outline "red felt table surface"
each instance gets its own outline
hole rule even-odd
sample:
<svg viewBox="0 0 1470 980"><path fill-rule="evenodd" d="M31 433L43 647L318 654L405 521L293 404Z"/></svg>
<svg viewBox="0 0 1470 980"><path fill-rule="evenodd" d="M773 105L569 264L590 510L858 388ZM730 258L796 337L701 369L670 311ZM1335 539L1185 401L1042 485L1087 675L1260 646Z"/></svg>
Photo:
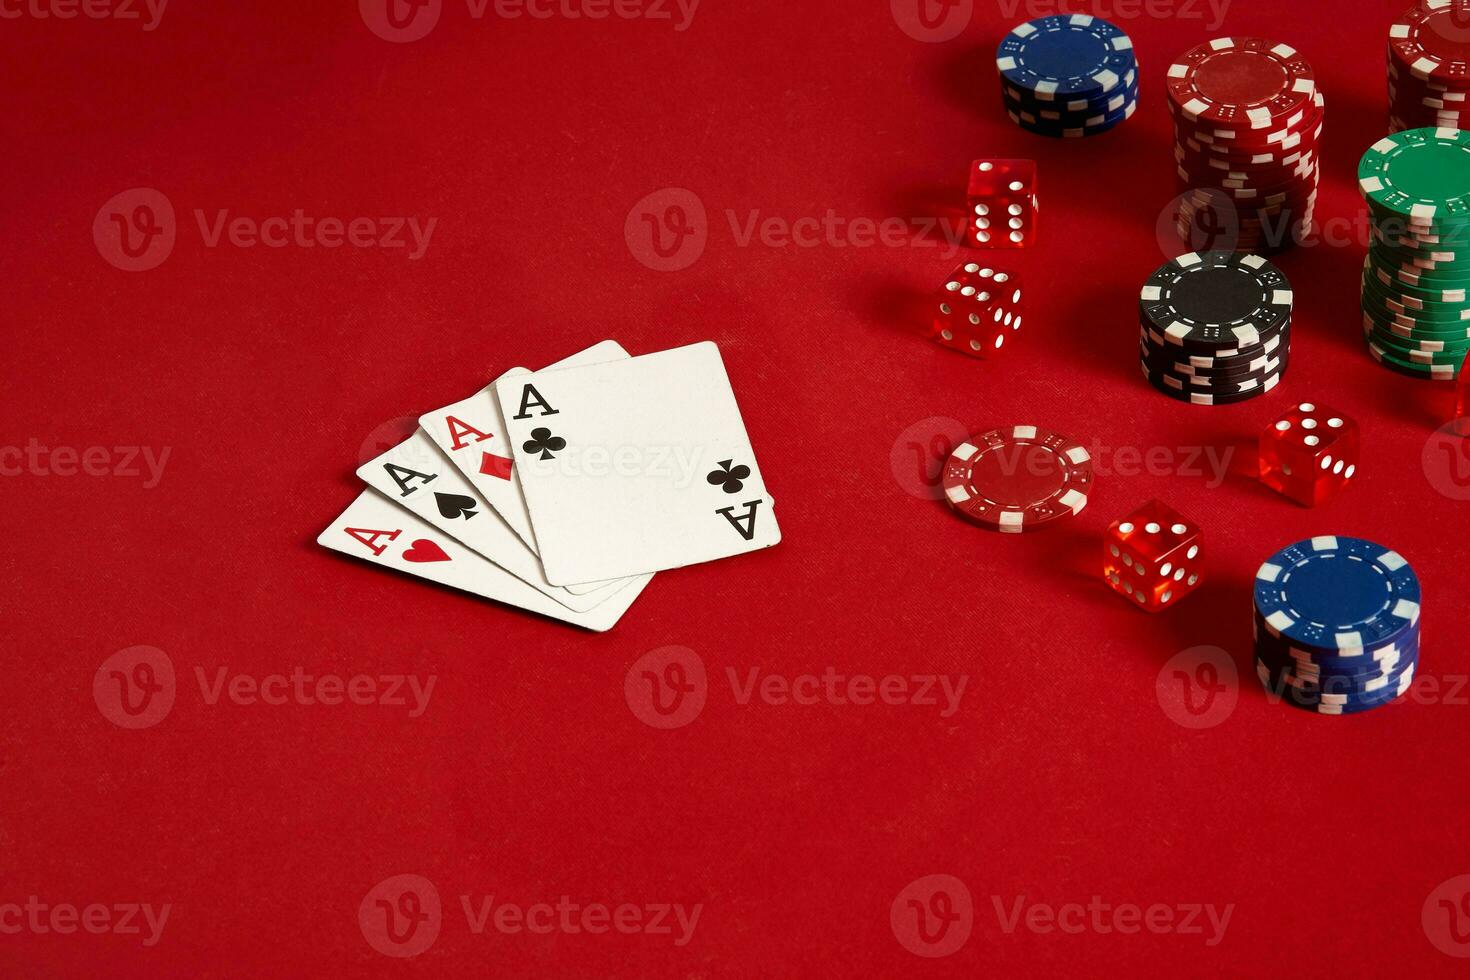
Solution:
<svg viewBox="0 0 1470 980"><path fill-rule="evenodd" d="M556 5L545 19L447 1L427 37L390 44L342 2L169 4L153 31L133 20L38 17L36 4L5 4L6 156L4 447L37 448L3 478L7 705L0 715L0 973L10 976L639 976L1458 975L1470 908L1450 879L1470 871L1469 788L1455 759L1469 721L1465 476L1428 440L1452 409L1451 389L1391 374L1369 360L1360 336L1356 278L1364 250L1357 158L1385 130L1384 43L1397 3L1252 4L1119 9L1143 65L1138 115L1102 138L1060 142L1025 134L1002 115L991 53L1010 24L1051 10L975 8L954 39L929 42L903 2L706 2L674 19L568 16L611 7ZM785 533L775 550L659 575L612 633L593 635L341 558L313 541L359 490L352 473L379 428L466 396L504 369L545 365L608 337L637 354L709 339L720 345ZM1268 35L1303 48L1328 99L1320 214L1333 237L1278 258L1297 291L1292 366L1278 391L1239 406L1189 407L1155 393L1138 375L1135 306L1139 284L1165 257L1156 228L1174 184L1162 75L1174 55L1217 35ZM1373 538L1410 559L1424 584L1422 696L1361 716L1330 719L1269 702L1250 670L1250 583L1260 561L1292 540L1335 533ZM964 258L924 227L958 217L968 163L981 155L1039 160L1041 239L1028 251L990 253L1029 283L1025 327L1004 360L978 363L913 335L914 311ZM1099 458L1093 501L1076 520L1037 535L1001 536L964 523L928 495L917 461L943 433L1022 423L1074 435ZM1208 582L1169 614L1145 616L1100 582L1100 536L1110 522L1157 496L1204 527ZM1330 403L1363 425L1361 473L1337 500L1304 510L1251 479L1253 437L1295 399ZM209 242L220 219L290 217L436 221L421 256L403 248ZM160 191L177 214L172 254L150 271L121 271L99 254L92 223L110 197L136 187ZM120 728L93 699L93 678L107 657L138 644L160 649L177 676L173 708L151 728ZM254 702L227 687L299 672L317 678L410 676L435 683L426 706ZM667 646L687 647L705 668L703 710L680 728L643 723L624 687L641 656ZM441 901L437 936L414 958L388 958L364 937L381 881L407 873L431 882ZM959 879L974 910L968 938L944 958L912 954L889 921L931 874ZM1170 717L1171 657L1201 643L1224 648L1242 679L1232 709L1198 729ZM686 269L660 270L642 217L693 197L684 215L708 240ZM846 697L927 674L967 685L954 710L905 694L867 705ZM113 928L130 902L170 911L157 940ZM57 933L54 908L107 906L107 928ZM692 932L648 928L661 904L700 910ZM120 447L145 447L163 472L132 476ZM625 904L624 931L582 929ZM1230 912L1222 936L1191 905ZM92 476L68 471L93 446Z"/></svg>

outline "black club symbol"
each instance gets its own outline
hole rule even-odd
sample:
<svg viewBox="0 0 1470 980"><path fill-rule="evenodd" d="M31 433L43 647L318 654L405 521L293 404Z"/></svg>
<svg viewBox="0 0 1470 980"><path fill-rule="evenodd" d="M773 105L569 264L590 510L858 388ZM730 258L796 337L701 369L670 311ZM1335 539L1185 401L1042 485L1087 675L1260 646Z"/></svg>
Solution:
<svg viewBox="0 0 1470 980"><path fill-rule="evenodd" d="M531 438L523 444L523 451L529 454L540 454L540 459L549 460L554 458L554 454L566 448L566 440L558 436L554 436L549 428L537 427L530 432Z"/></svg>
<svg viewBox="0 0 1470 980"><path fill-rule="evenodd" d="M743 464L732 466L733 459L719 462L717 469L707 475L708 483L715 486L721 486L725 493L730 494L738 493L742 489L744 480L750 477L751 471L749 467Z"/></svg>

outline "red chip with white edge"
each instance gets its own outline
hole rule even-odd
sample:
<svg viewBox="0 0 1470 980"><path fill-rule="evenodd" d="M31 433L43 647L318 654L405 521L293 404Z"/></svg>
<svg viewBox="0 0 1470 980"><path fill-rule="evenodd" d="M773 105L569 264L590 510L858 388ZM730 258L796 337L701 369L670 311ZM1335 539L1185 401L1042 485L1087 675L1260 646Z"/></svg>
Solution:
<svg viewBox="0 0 1470 980"><path fill-rule="evenodd" d="M1418 79L1440 83L1455 83L1455 89L1461 89L1470 79L1470 4L1463 0L1435 0L1435 2L1417 4L1405 13L1401 19L1390 27L1390 46L1392 55Z"/></svg>
<svg viewBox="0 0 1470 980"><path fill-rule="evenodd" d="M1167 86L1172 110L1189 120L1234 126L1249 130L1279 128L1280 121L1303 107L1317 91L1312 66L1289 45L1258 38L1219 38L1194 47L1169 68Z"/></svg>
<svg viewBox="0 0 1470 980"><path fill-rule="evenodd" d="M1019 533L1070 518L1085 508L1093 477L1092 461L1085 448L1071 439L1033 426L1017 426L979 434L956 448L945 465L942 485L950 507L977 524L1006 533Z"/></svg>

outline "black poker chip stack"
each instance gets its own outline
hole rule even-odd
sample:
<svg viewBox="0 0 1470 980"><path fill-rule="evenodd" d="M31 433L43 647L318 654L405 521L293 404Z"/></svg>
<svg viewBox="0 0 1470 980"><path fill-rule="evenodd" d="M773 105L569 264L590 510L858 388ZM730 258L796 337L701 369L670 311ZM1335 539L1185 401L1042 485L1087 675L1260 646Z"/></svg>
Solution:
<svg viewBox="0 0 1470 980"><path fill-rule="evenodd" d="M1289 362L1292 291L1284 275L1273 263L1256 255L1221 250L1184 254L1160 267L1146 282L1140 294L1140 363L1145 378L1158 390L1171 398L1193 404L1216 405L1242 402L1268 392L1280 382Z"/></svg>

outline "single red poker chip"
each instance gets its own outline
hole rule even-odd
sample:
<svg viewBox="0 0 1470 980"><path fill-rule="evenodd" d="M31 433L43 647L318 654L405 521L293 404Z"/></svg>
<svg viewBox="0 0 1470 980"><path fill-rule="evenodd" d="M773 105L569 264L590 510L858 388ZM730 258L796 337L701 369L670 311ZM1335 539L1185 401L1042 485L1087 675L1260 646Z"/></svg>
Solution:
<svg viewBox="0 0 1470 980"><path fill-rule="evenodd" d="M1470 80L1470 0L1435 0L1415 5L1389 28L1390 50L1394 60L1415 79L1437 83L1454 83L1454 89L1462 89Z"/></svg>
<svg viewBox="0 0 1470 980"><path fill-rule="evenodd" d="M948 460L943 473L943 488L949 505L976 524L1006 533L1020 533L1070 518L1086 506L1093 476L1092 460L1086 450L1074 440L1033 426L1016 426L983 433L958 446Z"/></svg>
<svg viewBox="0 0 1470 980"><path fill-rule="evenodd" d="M1167 91L1174 106L1186 119L1253 130L1280 128L1280 121L1301 109L1317 90L1311 65L1291 46L1259 38L1219 38L1194 47L1168 69Z"/></svg>

